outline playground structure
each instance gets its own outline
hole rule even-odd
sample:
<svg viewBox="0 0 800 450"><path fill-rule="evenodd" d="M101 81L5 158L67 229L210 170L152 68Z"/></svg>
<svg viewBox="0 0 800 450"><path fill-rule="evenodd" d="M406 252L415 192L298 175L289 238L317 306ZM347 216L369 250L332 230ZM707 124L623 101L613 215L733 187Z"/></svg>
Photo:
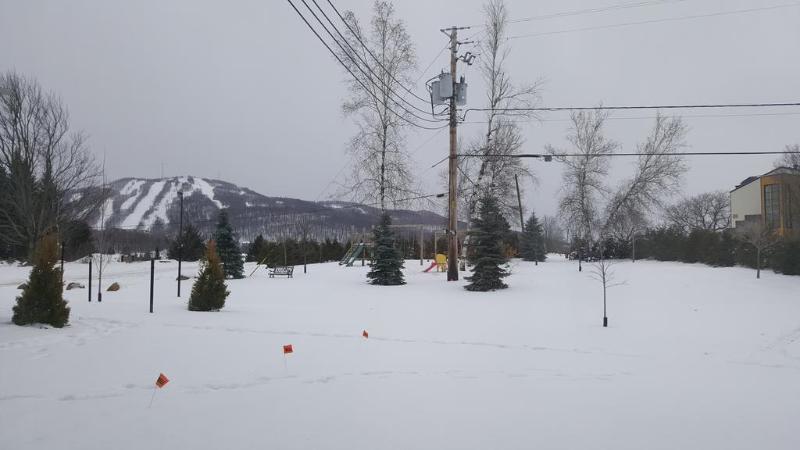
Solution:
<svg viewBox="0 0 800 450"><path fill-rule="evenodd" d="M426 273L430 272L433 268L437 268L437 272L447 272L447 256L443 254L437 253L435 256L434 260L428 268L422 271Z"/></svg>
<svg viewBox="0 0 800 450"><path fill-rule="evenodd" d="M373 249L373 244L362 242L352 244L341 260L339 261L339 265L343 265L347 267L351 267L359 257L362 261L362 266L365 265L365 259L367 258L367 254L370 253L370 261L372 258L371 250Z"/></svg>
<svg viewBox="0 0 800 450"><path fill-rule="evenodd" d="M399 224L390 226L391 228L405 232L406 236L411 233L419 235L417 239L418 245L419 263L421 267L425 264L425 242L425 237L433 237L433 258L430 265L422 272L429 273L436 267L436 273L443 273L447 271L448 263L447 255L439 252L438 240L448 234L447 230L439 229L431 229L431 225L419 224ZM374 254L374 245L369 239L372 233L359 233L353 243L339 262L339 266L352 267L359 258L364 266L367 260L372 261ZM460 256L457 262L460 270L465 271L467 231L459 231Z"/></svg>

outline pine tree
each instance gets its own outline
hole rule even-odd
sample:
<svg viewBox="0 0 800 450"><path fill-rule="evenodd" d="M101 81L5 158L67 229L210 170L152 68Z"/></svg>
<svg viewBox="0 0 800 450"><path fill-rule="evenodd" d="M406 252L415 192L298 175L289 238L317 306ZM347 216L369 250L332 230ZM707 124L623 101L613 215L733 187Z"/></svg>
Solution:
<svg viewBox="0 0 800 450"><path fill-rule="evenodd" d="M199 231L193 225L188 224L183 231L182 235L177 237L170 245L168 255L170 259L178 259L179 255L183 261L198 261L203 257L205 250L205 245ZM181 249L181 243L183 247Z"/></svg>
<svg viewBox="0 0 800 450"><path fill-rule="evenodd" d="M500 210L495 197L488 195L481 200L478 217L473 224L473 229L469 232L470 246L470 261L473 266L473 275L465 279L470 282L464 288L471 291L489 291L507 288L506 284L501 280L509 274L501 266L508 262L504 249L503 236L511 228Z"/></svg>
<svg viewBox="0 0 800 450"><path fill-rule="evenodd" d="M370 272L367 274L370 284L377 285L403 285L405 282L402 270L404 266L404 262L400 254L395 247L395 241L394 234L390 228L391 222L390 216L386 213L383 213L380 224L374 228L374 260L372 264Z"/></svg>
<svg viewBox="0 0 800 450"><path fill-rule="evenodd" d="M40 239L35 254L34 264L26 286L13 309L12 322L18 325L26 325L34 323L48 324L58 329L68 324L70 309L63 297L62 272L54 266L59 258L58 240L55 234L49 234Z"/></svg>
<svg viewBox="0 0 800 450"><path fill-rule="evenodd" d="M520 254L523 260L528 261L534 261L541 262L545 261L546 257L544 246L544 239L542 227L533 211L525 224L525 228L520 238Z"/></svg>
<svg viewBox="0 0 800 450"><path fill-rule="evenodd" d="M225 276L216 245L215 240L210 240L206 247L205 259L202 264L198 277L192 288L191 294L188 305L189 311L209 311L218 310L224 307L225 300L229 294L226 288L225 281Z"/></svg>
<svg viewBox="0 0 800 450"><path fill-rule="evenodd" d="M230 277L236 279L244 278L243 267L243 263L240 250L235 238L232 227L228 218L227 210L224 209L219 212L218 224L214 236L216 243L219 256L222 262L224 272L226 277Z"/></svg>
<svg viewBox="0 0 800 450"><path fill-rule="evenodd" d="M250 262L261 262L265 255L266 245L266 241L260 233L253 241L249 246L248 249L246 260Z"/></svg>

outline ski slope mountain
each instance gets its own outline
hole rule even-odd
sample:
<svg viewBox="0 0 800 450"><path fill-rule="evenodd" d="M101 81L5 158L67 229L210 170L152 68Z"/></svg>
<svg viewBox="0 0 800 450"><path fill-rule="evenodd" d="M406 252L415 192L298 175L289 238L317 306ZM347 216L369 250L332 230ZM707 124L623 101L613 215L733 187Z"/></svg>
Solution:
<svg viewBox="0 0 800 450"><path fill-rule="evenodd" d="M228 182L191 176L181 176L161 179L123 178L109 184L109 199L91 218L90 223L97 228L105 227L159 232L160 231L174 232L178 227L180 215L180 192L184 198L184 224L190 223L203 231L213 229L219 209L227 208L232 223L241 239L248 240L259 234L274 238L297 235L301 233L316 237L341 237L368 230L378 221L379 208L354 203L333 201L315 202L283 197L270 197ZM429 229L443 228L447 220L439 214L428 211L395 210L391 212L395 225L423 225Z"/></svg>

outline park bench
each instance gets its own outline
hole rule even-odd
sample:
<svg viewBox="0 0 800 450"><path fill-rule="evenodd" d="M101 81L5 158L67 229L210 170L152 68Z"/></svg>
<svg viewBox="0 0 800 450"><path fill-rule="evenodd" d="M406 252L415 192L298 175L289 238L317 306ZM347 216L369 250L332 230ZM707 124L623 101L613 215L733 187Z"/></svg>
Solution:
<svg viewBox="0 0 800 450"><path fill-rule="evenodd" d="M276 267L268 269L268 273L270 278L274 278L276 275L281 276L286 276L292 279L293 275L294 266L276 266Z"/></svg>

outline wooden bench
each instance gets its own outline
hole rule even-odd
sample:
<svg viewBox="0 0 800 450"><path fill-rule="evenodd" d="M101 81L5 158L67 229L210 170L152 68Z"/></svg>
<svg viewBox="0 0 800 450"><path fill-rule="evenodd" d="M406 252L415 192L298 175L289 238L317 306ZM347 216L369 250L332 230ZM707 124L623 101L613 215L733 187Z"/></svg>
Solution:
<svg viewBox="0 0 800 450"><path fill-rule="evenodd" d="M268 272L270 278L274 278L276 275L281 276L286 276L292 279L293 275L294 266L276 266L276 267L269 269Z"/></svg>

